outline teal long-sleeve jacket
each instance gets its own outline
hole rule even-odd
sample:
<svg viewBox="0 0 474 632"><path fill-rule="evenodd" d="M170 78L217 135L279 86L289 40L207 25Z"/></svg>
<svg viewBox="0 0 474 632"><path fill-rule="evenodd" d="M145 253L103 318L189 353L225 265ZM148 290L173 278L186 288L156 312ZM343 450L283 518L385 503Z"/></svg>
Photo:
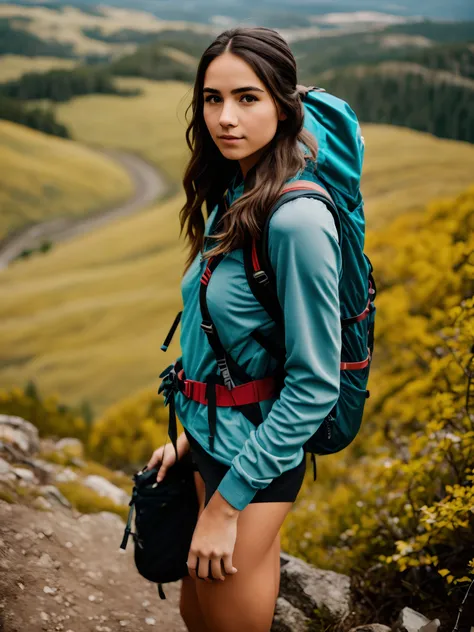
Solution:
<svg viewBox="0 0 474 632"><path fill-rule="evenodd" d="M269 226L269 255L276 277L278 297L284 313L286 354L284 386L277 397L259 402L264 420L257 428L241 413L232 407L216 407L217 425L213 452L209 451L208 406L187 398L181 391L175 395L176 412L182 424L210 455L230 468L218 486L218 491L236 509L243 510L251 501L259 489L264 488L284 472L299 465L304 457L303 444L315 433L338 399L340 386L341 335L339 297L339 283L342 273L342 259L334 219L323 203L314 199L302 198L285 203L272 217ZM237 249L226 255L212 275L207 291L208 308L224 347L234 360L254 379L265 378L276 366L276 360L249 335L256 327L265 332L272 330L274 323L252 294L246 279L242 249ZM199 253L181 281L183 305L180 339L183 367L187 379L204 381L209 372L217 369L216 359L201 325L202 320L199 303L200 280L207 264ZM229 189L229 202L243 194L243 184L235 186L235 180ZM207 219L205 231L207 236L218 211L216 206Z"/></svg>

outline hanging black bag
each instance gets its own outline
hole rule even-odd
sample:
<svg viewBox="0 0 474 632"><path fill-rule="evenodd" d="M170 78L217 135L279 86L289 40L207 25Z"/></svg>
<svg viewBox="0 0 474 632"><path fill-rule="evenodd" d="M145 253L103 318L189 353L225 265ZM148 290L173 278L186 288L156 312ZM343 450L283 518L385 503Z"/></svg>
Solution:
<svg viewBox="0 0 474 632"><path fill-rule="evenodd" d="M144 468L133 475L134 484L128 518L120 548L125 550L130 534L134 541L134 559L138 572L148 580L158 584L158 591L161 599L166 599L162 584L179 580L189 574L186 564L194 530L197 523L199 507L194 478L191 453L187 451L167 472L163 480L157 483L156 479L158 470L156 467L150 469ZM132 516L134 508L136 513L135 518L135 532L131 531Z"/></svg>

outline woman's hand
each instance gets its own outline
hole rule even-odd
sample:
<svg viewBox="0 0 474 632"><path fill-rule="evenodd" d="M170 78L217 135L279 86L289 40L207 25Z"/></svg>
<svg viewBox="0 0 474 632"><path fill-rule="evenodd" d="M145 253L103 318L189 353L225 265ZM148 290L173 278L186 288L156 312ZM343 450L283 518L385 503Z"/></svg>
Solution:
<svg viewBox="0 0 474 632"><path fill-rule="evenodd" d="M200 515L194 531L187 562L189 574L195 579L203 579L208 582L215 580L225 581L224 574L234 574L238 571L233 565L232 560L237 534L237 524L239 512L222 510L222 502L213 503L214 498L220 493L216 492Z"/></svg>
<svg viewBox="0 0 474 632"><path fill-rule="evenodd" d="M176 456L174 448L172 444L166 444L161 446L154 451L147 465L147 469L151 469L161 462L161 465L158 471L156 482L160 482L165 476L167 472L176 462ZM178 438L177 442L178 456L178 460L182 458L185 453L190 449L190 445L184 432Z"/></svg>

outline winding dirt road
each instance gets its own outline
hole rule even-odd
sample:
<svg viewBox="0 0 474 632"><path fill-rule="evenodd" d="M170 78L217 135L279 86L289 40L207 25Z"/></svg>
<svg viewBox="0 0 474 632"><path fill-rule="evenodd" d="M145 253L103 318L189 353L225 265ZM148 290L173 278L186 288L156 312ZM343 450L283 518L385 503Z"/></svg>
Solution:
<svg viewBox="0 0 474 632"><path fill-rule="evenodd" d="M93 230L113 220L133 213L145 207L158 198L168 193L170 188L164 177L149 163L137 156L121 150L104 149L100 151L121 165L128 173L134 185L134 192L131 198L118 206L99 211L86 217L78 218L60 218L52 220L24 229L0 242L0 269L4 268L25 249L39 248L46 239L55 242L62 241Z"/></svg>

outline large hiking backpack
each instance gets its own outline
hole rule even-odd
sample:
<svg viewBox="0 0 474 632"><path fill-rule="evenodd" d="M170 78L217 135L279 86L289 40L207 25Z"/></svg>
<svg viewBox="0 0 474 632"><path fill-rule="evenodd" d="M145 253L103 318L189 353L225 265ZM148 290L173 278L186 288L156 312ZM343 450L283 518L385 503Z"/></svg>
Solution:
<svg viewBox="0 0 474 632"><path fill-rule="evenodd" d="M364 148L360 127L354 112L344 101L318 88L308 88L302 99L304 110L304 127L314 135L318 144L317 166L309 160L299 180L287 185L267 217L259 240L253 240L242 249L248 283L255 296L276 324L271 336L255 329L251 336L278 360L275 374L263 380L253 380L231 357L223 347L207 307L206 290L210 277L224 256L219 255L210 259L201 280L200 303L203 318L202 327L216 356L219 372L209 375L205 383L196 382L186 386L181 361L172 366L158 392L169 386L170 390L166 395L166 404L175 389L208 405L211 450L216 425L215 405L233 405L257 426L263 421L258 401L268 398L272 388L281 389L283 385L285 355L283 313L277 297L275 276L267 253L269 219L285 203L298 197L310 197L322 201L333 216L338 234L342 257L342 275L339 286L342 345L340 371L340 394L337 402L316 432L303 446L305 452L311 453L316 481L316 455L327 455L341 451L352 442L360 430L365 402L370 395L367 386L374 347L375 305L376 289L371 262L364 252L365 220L360 185ZM176 439L176 421L173 428L174 402L170 407L170 437L174 443ZM162 348L166 350L180 318L179 312ZM227 191L221 203L228 208Z"/></svg>

